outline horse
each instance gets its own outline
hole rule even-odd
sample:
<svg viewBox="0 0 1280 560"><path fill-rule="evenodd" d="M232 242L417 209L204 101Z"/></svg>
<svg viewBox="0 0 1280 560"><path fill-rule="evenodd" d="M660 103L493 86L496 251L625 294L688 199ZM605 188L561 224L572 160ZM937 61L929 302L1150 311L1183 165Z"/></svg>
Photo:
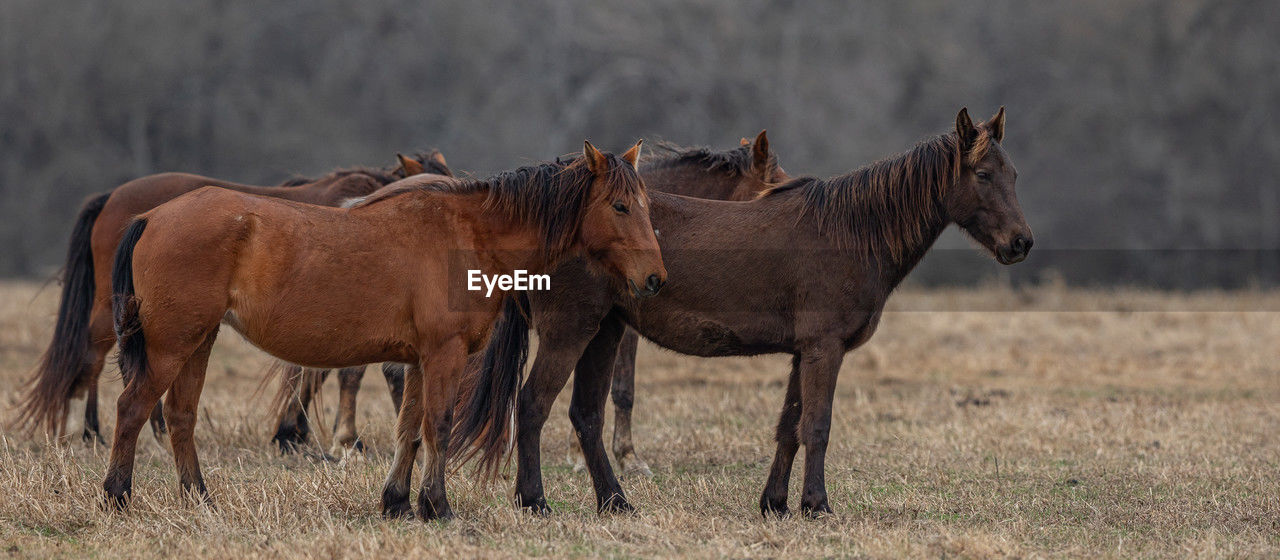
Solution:
<svg viewBox="0 0 1280 560"><path fill-rule="evenodd" d="M690 148L660 142L657 153L652 152L640 161L639 170L649 190L713 199L749 200L774 183L784 182L790 178L780 165L776 154L770 147L767 132L762 130L753 140L743 138L737 148L719 151L700 147ZM284 372L280 388L274 400L278 427L272 441L278 445L281 452L289 452L308 439L309 427L305 411L324 381L328 370L289 370ZM623 473L632 470L648 475L650 468L634 451L631 436L631 413L634 400L634 358L639 336L629 330L621 343L612 392L615 414L613 443L614 457ZM348 449L363 450L355 428L355 404L361 378L340 371L338 375L341 389L330 455L338 455ZM403 386L404 368L399 364L383 364L382 371L390 389L393 405L398 412ZM361 374L364 368L352 368Z"/></svg>
<svg viewBox="0 0 1280 560"><path fill-rule="evenodd" d="M753 140L741 139L739 148L720 152L700 148L688 149L667 146L669 154L651 159L648 166L642 164L641 171L650 190L712 200L744 201L753 199L770 186L788 181L790 177L779 164L777 156L770 146L766 131L762 130ZM636 453L632 438L632 412L634 405L635 360L640 335L633 329L627 328L618 346L610 393L614 409L612 446L613 456L621 473L633 472L647 478L653 476L649 465ZM570 444L570 458L575 472L585 470L585 460L575 437Z"/></svg>
<svg viewBox="0 0 1280 560"><path fill-rule="evenodd" d="M332 368L387 361L417 364L406 375L406 398L400 409L396 459L382 491L384 516L410 516L409 483L418 448L425 440L428 455L418 503L421 516L428 520L452 517L444 486L444 460L462 368L468 354L481 350L489 338L513 339L507 331L527 331L527 323L519 317L494 325L503 309L515 307L508 294L523 272L536 274L580 254L596 272L626 285L632 297L651 297L664 285L666 274L650 220L645 185L635 169L640 143L621 156L604 154L585 142L583 156L575 165L544 164L524 167L479 181L425 175L402 180L349 208L327 208L212 188L199 189L136 218L125 231L113 267L112 297L121 371L127 384L117 403L118 419L103 487L107 505L122 509L129 501L138 432L162 394L178 476L185 495L208 499L192 435L210 349L222 322L274 357L302 366ZM503 345L496 358L511 377L485 376L495 383L475 393L508 394L507 385L519 385L520 373L505 366L524 357L528 346ZM509 422L515 399L487 399L481 417L497 426ZM494 279L499 292L474 291L470 279L477 275Z"/></svg>
<svg viewBox="0 0 1280 560"><path fill-rule="evenodd" d="M569 415L585 455L600 512L633 511L609 464L602 441L603 409L620 338L626 325L660 346L683 354L706 357L791 353L791 371L776 432L777 449L759 504L763 516L788 514L787 497L792 462L801 443L806 449L802 512L815 518L831 512L824 480L824 466L836 378L844 355L867 341L876 329L886 300L949 224L956 224L1005 265L1025 260L1033 241L1015 194L1016 169L1002 146L1006 112L1003 108L992 118L975 126L964 108L958 113L954 131L923 140L910 150L831 179L799 178L768 189L750 202L711 201L651 192L651 216L671 279L659 297L633 302L614 297L609 282L594 278L580 262L567 262L552 273L551 291L528 293L527 301L539 339L539 350L528 378L519 392L515 438L517 453L515 500L519 506L540 514L548 513L540 470L540 434L553 401L576 368ZM462 430L476 426L484 408L472 404L463 409L455 442L473 442L476 437ZM480 454L480 466L494 466L505 454L505 447L472 444L463 453ZM483 386L501 370L481 371L476 383Z"/></svg>
<svg viewBox="0 0 1280 560"><path fill-rule="evenodd" d="M134 179L109 191L89 197L77 216L66 256L62 288L53 337L28 383L13 424L31 431L43 428L58 437L65 433L70 400L85 395L83 441L104 444L99 428L98 405L98 380L109 351L115 343L110 302L110 276L112 260L124 230L132 218L181 195L208 186L316 205L334 206L351 197L363 196L399 179L424 173L451 174L444 157L437 151L410 157L397 154L398 164L391 170L358 168L338 170L316 180L294 178L277 187L247 185L186 173L163 173ZM164 420L157 406L151 422L157 437L163 442Z"/></svg>

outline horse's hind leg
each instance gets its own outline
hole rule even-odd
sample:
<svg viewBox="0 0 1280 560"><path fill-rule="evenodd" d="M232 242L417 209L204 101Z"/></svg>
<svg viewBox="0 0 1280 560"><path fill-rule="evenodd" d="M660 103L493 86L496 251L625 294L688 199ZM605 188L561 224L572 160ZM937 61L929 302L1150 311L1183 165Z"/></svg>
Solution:
<svg viewBox="0 0 1280 560"><path fill-rule="evenodd" d="M164 415L169 420L171 445L179 478L184 494L194 494L197 499L207 500L207 490L200 471L199 462L193 438L199 400L205 378L209 354L217 332L217 328L207 336L205 341L188 360L172 384L164 403Z"/></svg>
<svg viewBox="0 0 1280 560"><path fill-rule="evenodd" d="M422 369L415 365L410 365L405 368L405 391L408 398L403 401L397 421L397 447L392 463L392 467L384 484L382 496L382 506L383 516L389 518L412 517L413 511L409 499L409 492L413 467L421 442L421 427L423 416Z"/></svg>
<svg viewBox="0 0 1280 560"><path fill-rule="evenodd" d="M793 462L799 447L797 428L801 413L800 374L800 359L798 355L793 357L792 365L781 414L777 425L775 438L777 446L767 483L760 499L761 514L765 516L773 515L784 516L788 514L788 488Z"/></svg>
<svg viewBox="0 0 1280 560"><path fill-rule="evenodd" d="M388 362L382 364L381 368L385 379L393 402L394 410L398 413L402 403L404 394L405 372L407 365L398 363Z"/></svg>
<svg viewBox="0 0 1280 560"><path fill-rule="evenodd" d="M272 439L282 454L291 453L309 438L309 426L302 401L303 368L297 365L280 363L276 366L281 368L278 402L282 401L277 420L277 430Z"/></svg>
<svg viewBox="0 0 1280 560"><path fill-rule="evenodd" d="M335 418L334 433L334 439L329 454L339 457L345 455L349 450L364 451L364 446L358 437L355 423L357 396L367 366L359 366L341 369L337 372L340 388L340 394L338 414Z"/></svg>
<svg viewBox="0 0 1280 560"><path fill-rule="evenodd" d="M117 418L109 465L103 485L108 504L119 509L126 504L131 494L132 478L138 437L143 426L149 419L151 411L174 380L179 370L186 361L186 356L158 356L149 352L148 359L149 365L145 372L135 372L135 377L127 385L117 402Z"/></svg>
<svg viewBox="0 0 1280 560"><path fill-rule="evenodd" d="M614 366L611 390L612 401L614 405L615 419L612 445L615 459L619 469L624 475L634 474L652 479L652 473L646 462L635 453L632 438L632 411L634 403L634 388L635 362L639 339L638 333L628 327L620 342Z"/></svg>
<svg viewBox="0 0 1280 560"><path fill-rule="evenodd" d="M79 391L85 391L84 424L81 437L84 442L94 442L105 445L100 426L99 409L99 390L98 383L108 355L115 342L115 338L110 307L96 304L90 316L90 336L91 344L86 357L86 370L83 374Z"/></svg>
<svg viewBox="0 0 1280 560"><path fill-rule="evenodd" d="M629 512L635 510L627 501L608 460L602 437L605 403L607 399L618 343L625 327L617 317L610 316L601 323L599 332L586 348L576 367L575 380L569 413L571 421L577 433L594 484L598 512Z"/></svg>

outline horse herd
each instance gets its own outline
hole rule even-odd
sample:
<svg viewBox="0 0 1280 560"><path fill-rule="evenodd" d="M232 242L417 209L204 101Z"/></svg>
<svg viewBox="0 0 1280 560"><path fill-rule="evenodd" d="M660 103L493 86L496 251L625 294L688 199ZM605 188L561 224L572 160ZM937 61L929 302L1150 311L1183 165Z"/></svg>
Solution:
<svg viewBox="0 0 1280 560"><path fill-rule="evenodd" d="M333 451L360 446L354 421L355 395L366 364L382 362L398 413L395 455L380 498L384 516L413 516L409 484L420 447L426 456L416 512L426 520L452 517L444 486L448 466L476 460L481 476L493 477L513 443L516 450L515 502L537 513L549 512L541 478L540 437L552 403L575 371L570 416L601 512L632 510L609 462L603 441L604 405L611 392L617 407L614 456L620 463L634 458L629 429L638 336L679 353L706 357L786 353L794 356L776 432L776 452L758 505L765 516L788 514L788 482L798 449L805 448L801 512L810 517L830 512L823 469L836 382L843 356L873 335L888 297L949 224L957 224L1004 265L1022 261L1033 243L1015 194L1016 171L1003 147L1005 109L977 125L962 108L953 131L923 140L907 151L831 179L793 178L781 168L764 132L729 151L663 148L641 158L641 142L619 156L584 145L583 153L478 179L455 178L439 152L400 159L394 170L354 169L271 187L242 185L189 174L167 173L136 179L86 201L72 233L54 336L21 400L16 425L64 435L71 400L85 398L83 439L100 442L97 383L110 349L117 344L123 381L104 489L107 506L122 509L131 495L135 448L144 424L169 441L183 491L207 499L193 437L209 352L222 324L282 361L276 441L286 451L309 437L306 407L330 368L339 368L342 390ZM466 289L467 272L549 274L549 289L487 294ZM538 331L539 348L525 380L530 329Z"/></svg>

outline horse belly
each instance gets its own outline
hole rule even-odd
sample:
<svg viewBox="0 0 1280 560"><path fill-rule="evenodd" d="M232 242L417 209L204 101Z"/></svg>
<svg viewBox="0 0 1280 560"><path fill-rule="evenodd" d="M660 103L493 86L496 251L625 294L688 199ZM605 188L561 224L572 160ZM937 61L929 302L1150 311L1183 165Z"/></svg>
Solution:
<svg viewBox="0 0 1280 560"><path fill-rule="evenodd" d="M302 366L322 368L346 367L385 361L415 361L412 346L401 337L388 334L385 328L370 320L350 317L325 319L320 317L279 317L268 319L233 305L226 313L223 321L260 349L280 359Z"/></svg>
<svg viewBox="0 0 1280 560"><path fill-rule="evenodd" d="M753 355L789 351L787 344L791 338L780 328L770 328L772 321L767 318L746 314L725 317L696 314L655 313L636 318L632 323L643 336L664 348L685 354L704 357Z"/></svg>

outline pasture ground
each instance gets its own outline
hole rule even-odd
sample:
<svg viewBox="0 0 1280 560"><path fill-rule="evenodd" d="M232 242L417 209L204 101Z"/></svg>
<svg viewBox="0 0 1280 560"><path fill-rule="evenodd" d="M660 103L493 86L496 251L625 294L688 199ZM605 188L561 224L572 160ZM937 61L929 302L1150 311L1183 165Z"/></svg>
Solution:
<svg viewBox="0 0 1280 560"><path fill-rule="evenodd" d="M1169 295L1143 291L1099 292L1051 288L908 291L895 296L875 338L846 358L837 394L826 476L835 516L817 521L760 519L756 504L772 454L772 436L789 361L786 357L698 360L642 345L637 374L636 445L655 471L653 479L624 478L629 498L640 510L636 516L597 516L587 476L568 467L567 396L562 395L544 436L544 471L554 515L537 519L518 512L509 503L510 483L482 487L459 475L448 482L458 519L446 525L380 519L377 498L389 462L391 406L380 375L371 371L361 396L360 420L369 454L335 465L300 456L280 457L268 443L274 424L265 416L266 394L254 395L268 358L225 329L211 364L197 432L201 461L216 507L194 505L179 497L172 460L147 432L140 447L132 511L108 514L97 507L107 450L75 443L58 446L7 431L0 443L0 556L177 557L515 557L519 556L700 557L1275 557L1280 549L1280 311L1280 296L1280 291ZM25 283L0 283L0 405L8 409L51 332L57 288ZM112 427L119 380L113 369L104 385L104 424ZM337 391L329 382L324 423L331 422ZM792 508L798 507L800 466L792 482Z"/></svg>

